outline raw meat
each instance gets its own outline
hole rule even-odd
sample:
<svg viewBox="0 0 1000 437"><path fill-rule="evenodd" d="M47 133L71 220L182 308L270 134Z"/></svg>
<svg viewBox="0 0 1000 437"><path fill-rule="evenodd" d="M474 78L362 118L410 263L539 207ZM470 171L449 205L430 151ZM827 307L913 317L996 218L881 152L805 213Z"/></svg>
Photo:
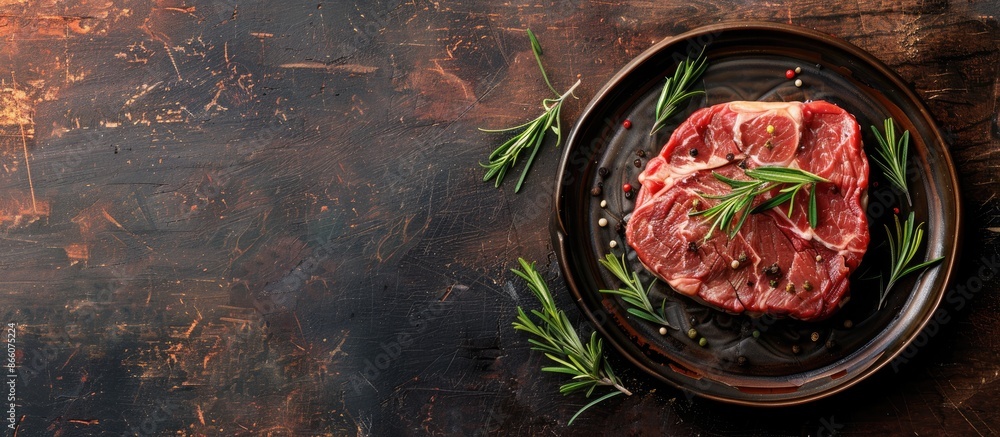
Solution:
<svg viewBox="0 0 1000 437"><path fill-rule="evenodd" d="M675 290L726 312L788 316L802 320L819 320L829 316L845 303L849 294L849 276L862 259L870 239L865 212L869 169L860 138L860 129L853 115L824 100L805 103L730 102L699 110L677 128L658 156L650 160L638 179L642 185L626 230L626 239L647 269L668 283ZM718 201L704 198L699 194L717 195L729 193L731 188L714 178L713 171L734 179L747 179L741 167L752 168L760 166L783 166L803 169L832 181L817 185L819 223L814 230L808 225L808 192L797 194L792 215L788 217L788 204L757 214L751 214L739 232L732 238L718 229L706 240L711 220L689 214L695 207L702 211ZM777 190L758 196L754 205L766 200Z"/></svg>

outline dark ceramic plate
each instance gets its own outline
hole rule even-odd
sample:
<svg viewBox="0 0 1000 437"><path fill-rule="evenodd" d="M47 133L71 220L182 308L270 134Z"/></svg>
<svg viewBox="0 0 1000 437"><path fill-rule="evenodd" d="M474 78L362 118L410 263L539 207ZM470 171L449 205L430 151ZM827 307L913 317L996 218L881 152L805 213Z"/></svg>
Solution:
<svg viewBox="0 0 1000 437"><path fill-rule="evenodd" d="M767 406L797 404L831 395L856 383L886 365L914 341L939 304L956 261L960 218L956 175L944 141L924 105L893 72L869 54L844 41L803 28L767 23L710 25L661 42L632 61L596 94L570 133L558 177L556 221L553 232L564 276L579 305L606 340L638 367L661 380L704 397L740 404ZM628 314L620 298L600 293L600 289L617 288L618 283L597 261L607 253L626 254L630 265L647 284L653 279L643 269L615 227L632 209L632 200L624 196L620 187L627 182L635 185L647 158L657 154L675 126L669 126L650 138L653 108L664 79L687 54L696 54L704 48L710 65L700 82L708 94L691 102L687 111L673 118L675 125L699 107L736 100L791 101L828 100L854 114L861 126L867 153L871 158L875 142L870 127L890 116L911 133L910 172L912 207L886 181L876 166L872 165L868 212L872 242L862 263L851 279L851 300L829 320L814 322L732 315L713 310L676 293L658 281L650 295L655 304L665 299L668 318L679 328L660 336L658 327ZM919 275L908 276L891 290L882 309L877 309L881 273L887 269L888 250L884 225L891 224L895 207L904 215L914 210L918 221L926 222L924 258L946 257L943 262ZM786 70L801 67L801 88L785 77ZM703 347L686 334L691 327L708 341ZM594 197L590 190L603 181L603 195ZM597 172L601 166L612 172L604 179ZM607 218L609 226L599 227L598 219ZM632 121L631 130L622 127L625 119ZM600 208L600 200L607 200L607 209Z"/></svg>

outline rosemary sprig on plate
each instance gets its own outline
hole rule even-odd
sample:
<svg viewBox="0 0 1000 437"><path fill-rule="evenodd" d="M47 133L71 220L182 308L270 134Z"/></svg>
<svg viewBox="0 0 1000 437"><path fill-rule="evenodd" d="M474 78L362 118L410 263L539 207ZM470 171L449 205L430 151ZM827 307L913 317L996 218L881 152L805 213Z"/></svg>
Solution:
<svg viewBox="0 0 1000 437"><path fill-rule="evenodd" d="M888 180L905 194L908 204L912 205L907 182L907 162L910 134L908 130L903 132L901 136L897 139L894 120L890 117L884 121L884 136L875 126L871 126L879 146L877 150L878 154L873 160L882 170Z"/></svg>
<svg viewBox="0 0 1000 437"><path fill-rule="evenodd" d="M897 281L903 277L926 268L944 259L940 257L914 265L910 265L919 250L923 236L923 222L915 224L915 214L911 211L906 221L901 225L898 215L894 216L895 224L895 234L886 225L887 238L890 249L890 256L892 264L890 270L890 278L888 284L880 294L878 308L881 309L889 291Z"/></svg>
<svg viewBox="0 0 1000 437"><path fill-rule="evenodd" d="M493 133L519 131L515 136L509 139L491 153L487 163L479 163L486 171L483 180L485 182L495 178L495 187L499 187L508 171L515 165L522 152L530 149L530 154L515 188L515 193L519 191L532 164L546 137L547 132L551 130L556 136L556 148L561 142L561 127L560 114L563 102L581 84L580 79L564 93L560 95L554 88L549 80L541 61L542 50L540 44L534 34L528 28L527 32L531 43L532 50L546 84L557 97L542 99L543 113L536 118L524 124L508 128L492 130L480 128L481 131Z"/></svg>
<svg viewBox="0 0 1000 437"><path fill-rule="evenodd" d="M687 58L679 64L672 78L668 76L655 106L655 122L650 132L651 136L665 126L667 120L678 112L682 103L694 96L705 94L703 90L688 91L694 81L698 79L707 68L707 61L702 50L696 59Z"/></svg>
<svg viewBox="0 0 1000 437"><path fill-rule="evenodd" d="M643 286L636 272L629 270L626 266L623 254L620 259L614 255L609 253L602 259L597 260L624 284L624 288L619 288L615 290L598 290L602 293L617 295L633 307L627 309L628 313L648 321L667 327L674 328L665 317L664 307L666 300L661 303L659 309L653 306L648 297L649 292L655 280L647 287Z"/></svg>
<svg viewBox="0 0 1000 437"><path fill-rule="evenodd" d="M732 192L720 195L701 195L707 199L719 200L718 204L703 210L689 212L690 216L703 216L708 220L712 220L711 228L705 238L710 238L715 229L724 230L732 239L743 225L749 214L762 212L789 202L788 217L791 217L796 194L802 189L809 188L809 203L808 218L810 227L815 228L818 224L818 208L816 198L816 184L829 181L810 172L794 168L765 166L743 171L751 180L736 180L713 172L715 178L730 186ZM757 196L770 191L778 186L782 186L776 195L747 212L748 208ZM738 215L739 219L734 226L733 221Z"/></svg>
<svg viewBox="0 0 1000 437"><path fill-rule="evenodd" d="M526 281L528 286L542 305L541 310L531 310L532 318L519 306L517 319L513 324L514 329L532 334L533 338L528 338L533 350L542 352L557 365L542 368L542 371L570 375L573 380L562 385L559 390L564 395L581 390L586 390L585 396L589 398L596 388L602 386L612 387L616 390L600 397L581 408L570 420L569 425L585 410L609 398L622 394L631 395L631 392L624 387L604 357L602 341L598 338L596 332L592 332L588 342L583 342L563 311L557 309L552 295L546 283L533 264L518 258L521 270L513 269L514 273Z"/></svg>

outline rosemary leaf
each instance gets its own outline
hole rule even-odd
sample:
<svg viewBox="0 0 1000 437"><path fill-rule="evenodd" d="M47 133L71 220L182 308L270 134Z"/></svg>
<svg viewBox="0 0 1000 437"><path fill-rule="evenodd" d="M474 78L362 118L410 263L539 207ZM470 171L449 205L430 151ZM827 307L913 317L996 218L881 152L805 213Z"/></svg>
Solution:
<svg viewBox="0 0 1000 437"><path fill-rule="evenodd" d="M890 117L884 121L884 136L875 126L871 126L878 144L877 153L873 160L882 170L889 182L904 193L908 204L913 205L908 189L906 164L908 155L910 132L906 131L897 139L894 120Z"/></svg>
<svg viewBox="0 0 1000 437"><path fill-rule="evenodd" d="M658 312L647 297L652 287L652 283L647 287L643 286L637 274L626 267L624 254L620 259L613 254L607 253L604 259L598 259L599 263L603 266L624 284L624 288L613 290L603 289L598 291L607 294L618 295L627 303L634 307L627 310L632 315L657 324L675 329L666 318L662 306Z"/></svg>
<svg viewBox="0 0 1000 437"><path fill-rule="evenodd" d="M668 77L660 94L655 107L655 122L650 132L651 136L664 127L668 119L677 113L681 109L680 105L694 96L705 94L705 92L700 90L690 91L689 89L693 84L704 72L707 68L707 60L704 56L704 49L696 59L687 58L679 64L672 77Z"/></svg>
<svg viewBox="0 0 1000 437"><path fill-rule="evenodd" d="M749 214L759 213L787 203L789 204L788 217L791 217L795 195L801 190L811 186L808 212L810 226L814 228L818 225L818 212L815 185L829 180L801 169L767 166L743 171L751 180L737 180L712 172L715 178L731 187L731 192L720 195L701 195L706 199L719 200L717 204L704 210L690 212L690 216L703 216L712 223L705 239L711 238L715 229L725 231L730 238L734 237L745 222ZM746 211L757 197L780 186L779 193L748 211ZM734 227L733 221L738 214L740 218Z"/></svg>
<svg viewBox="0 0 1000 437"><path fill-rule="evenodd" d="M520 270L514 268L513 273L525 280L529 288L541 304L541 310L531 310L534 320L519 305L516 321L512 323L515 330L526 332L534 337L529 339L532 349L543 352L547 358L557 365L543 367L541 371L570 375L572 380L560 386L560 392L564 395L586 389L586 397L590 396L597 387L607 386L616 389L612 393L631 395L630 391L623 386L604 357L602 341L598 338L596 332L592 332L588 342L583 342L563 311L557 308L553 297L546 283L533 264L519 257ZM570 423L582 412L596 404L612 396L604 395L579 410L572 418Z"/></svg>
<svg viewBox="0 0 1000 437"><path fill-rule="evenodd" d="M580 79L564 93L560 95L552 85L541 62L542 49L540 44L530 28L527 32L531 42L532 50L546 85L558 97L542 99L542 114L528 122L514 127L498 129L479 129L484 132L493 133L520 131L494 150L490 155L487 163L480 162L480 166L487 170L483 178L484 183L495 178L495 187L499 187L508 171L515 166L519 158L524 151L531 150L515 188L515 193L519 192L532 165L549 131L553 132L556 136L556 148L561 142L561 108L564 101L581 84Z"/></svg>
<svg viewBox="0 0 1000 437"><path fill-rule="evenodd" d="M577 418L581 414L588 409L599 403L604 401L612 397L622 394L622 392L614 391L615 392L610 392L594 400L587 404L575 413L568 422L567 425L571 425Z"/></svg>
<svg viewBox="0 0 1000 437"><path fill-rule="evenodd" d="M895 224L895 232L891 231L888 226L885 227L890 250L891 265L889 282L880 294L878 308L882 308L889 291L900 279L912 273L922 270L943 260L941 257L911 265L920 248L923 236L923 222L915 225L915 214L910 212L906 221L901 224L898 216L894 216Z"/></svg>

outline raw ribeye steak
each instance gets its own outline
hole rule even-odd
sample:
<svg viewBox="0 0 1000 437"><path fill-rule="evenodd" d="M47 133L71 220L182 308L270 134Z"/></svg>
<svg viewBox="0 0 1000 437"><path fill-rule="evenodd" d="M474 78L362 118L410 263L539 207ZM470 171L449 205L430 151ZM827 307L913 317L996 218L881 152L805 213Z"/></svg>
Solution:
<svg viewBox="0 0 1000 437"><path fill-rule="evenodd" d="M861 261L870 239L865 212L869 169L860 138L860 128L854 117L837 106L823 101L804 102L731 102L698 110L677 128L658 156L650 160L638 179L642 185L626 230L626 239L644 266L678 292L728 312L788 316L802 320L819 320L829 316L845 303L849 292L849 275ZM796 194L790 219L787 204L749 216L735 237L717 229L706 239L713 221L689 213L708 208L720 201L704 196L730 194L731 188L713 176L713 172L735 179L748 180L743 170L764 166L777 166L803 169L829 180L816 185L819 222L813 229L808 222L808 191ZM754 206L777 194L777 189L756 197Z"/></svg>

